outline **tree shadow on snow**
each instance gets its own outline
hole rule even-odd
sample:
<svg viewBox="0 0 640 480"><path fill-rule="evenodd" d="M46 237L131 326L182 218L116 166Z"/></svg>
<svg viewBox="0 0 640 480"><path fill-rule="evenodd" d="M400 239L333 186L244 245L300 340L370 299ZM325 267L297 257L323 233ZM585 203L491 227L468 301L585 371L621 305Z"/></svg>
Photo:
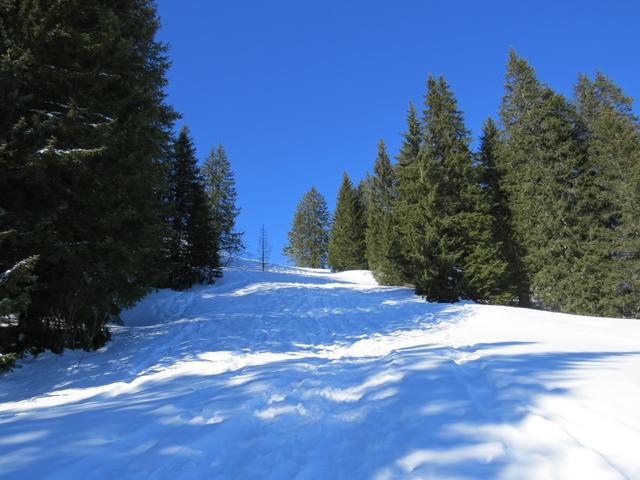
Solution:
<svg viewBox="0 0 640 480"><path fill-rule="evenodd" d="M416 296L407 288L371 288L356 290L339 282L312 278L309 284L309 276L267 272L271 276L285 275L289 282L254 283L248 286L234 287L225 292L224 285L197 288L184 292L170 292L165 302L184 303L190 305L171 319L158 322L157 318L137 326L113 326L114 340L98 352L69 351L59 358L49 353L23 362L29 373L19 370L3 379L10 387L0 393L0 401L19 401L61 389L94 387L110 383L130 380L132 376L148 374L181 362L197 360L208 352L315 352L319 349L347 347L363 339L415 330L435 329L449 322L459 321L465 314L463 304L445 304L429 303ZM158 310L171 310L171 305L162 305ZM161 303L157 298L151 298L149 304ZM23 388L11 387L15 383ZM43 368L33 368L38 363Z"/></svg>
<svg viewBox="0 0 640 480"><path fill-rule="evenodd" d="M572 392L556 385L572 379L578 371L591 365L640 352L544 353L521 353L529 344L515 342L477 345L460 349L429 345L394 351L378 358L267 358L261 363L218 374L183 375L139 384L134 388L98 393L90 398L49 408L34 408L19 416L13 411L0 412L0 474L30 478L68 478L87 474L88 465L101 465L92 477L99 478L117 475L128 477L221 478L400 478L413 475L422 478L499 478L514 460L503 441L505 429L513 439L524 420L535 415L535 406L541 399L566 396ZM537 446L536 455L552 455L553 443Z"/></svg>

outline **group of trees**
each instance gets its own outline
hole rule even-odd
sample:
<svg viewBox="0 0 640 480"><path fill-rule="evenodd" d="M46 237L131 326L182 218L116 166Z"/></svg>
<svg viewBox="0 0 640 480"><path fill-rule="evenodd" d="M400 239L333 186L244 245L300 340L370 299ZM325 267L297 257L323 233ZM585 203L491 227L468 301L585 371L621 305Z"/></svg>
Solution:
<svg viewBox="0 0 640 480"><path fill-rule="evenodd" d="M152 0L124 0L113 4L97 0L0 2L0 342L0 354L28 349L98 348L109 338L107 323L154 287L187 288L198 282L213 282L230 256L242 249L242 233L235 231L236 193L230 164L222 145L213 149L200 169L187 128L174 137L175 111L165 102L166 46L154 40L159 23ZM402 146L394 165L381 141L372 174L355 187L345 173L333 216L315 187L298 204L285 253L297 265L338 270L370 268L382 284L409 284L431 301L453 301L461 298L581 313L637 317L640 313L640 130L630 99L605 76L580 77L570 101L540 82L526 61L510 53L499 124L487 119L477 153L470 149L470 137L452 91L443 78L429 78L422 116L410 106ZM259 242L263 269L268 258L268 242L263 228Z"/></svg>
<svg viewBox="0 0 640 480"><path fill-rule="evenodd" d="M49 348L59 353L65 347L95 349L109 338L107 323L154 287L186 288L195 282L214 280L226 255L241 248L241 239L233 226L236 213L233 177L222 146L213 151L202 170L197 167L194 148L185 129L174 139L175 111L165 102L166 46L154 40L159 23L152 0L125 0L112 3L96 0L47 2L0 2L0 354Z"/></svg>
<svg viewBox="0 0 640 480"><path fill-rule="evenodd" d="M235 230L235 220L239 212L236 202L237 195L234 178L228 158L222 145L218 145L206 158L202 167L198 167L195 149L186 126L181 129L173 147L173 152L168 163L166 210L166 219L168 227L168 258L165 264L168 271L167 286L179 290L186 289L197 283L213 283L221 274L221 267L228 263L233 255L243 250L242 233Z"/></svg>
<svg viewBox="0 0 640 480"><path fill-rule="evenodd" d="M633 317L640 315L640 214L636 208L640 200L640 125L632 110L632 101L612 82L599 72L593 79L580 75L571 101L538 80L531 65L510 51L498 124L490 118L484 124L478 151L472 152L469 133L452 91L443 78L429 77L422 116L410 105L403 140L396 163L392 164L381 140L373 171L355 188L345 174L332 220L320 195L314 188L304 196L297 209L285 252L297 265L315 267L329 266L334 270L370 268L380 284L412 284L417 292L432 301L454 301L461 299L536 307L572 313Z"/></svg>

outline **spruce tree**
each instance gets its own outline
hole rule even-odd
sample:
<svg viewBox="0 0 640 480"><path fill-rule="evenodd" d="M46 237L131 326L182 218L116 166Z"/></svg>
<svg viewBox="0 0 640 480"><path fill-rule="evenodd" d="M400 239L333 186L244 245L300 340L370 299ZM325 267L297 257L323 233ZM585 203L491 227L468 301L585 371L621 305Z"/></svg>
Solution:
<svg viewBox="0 0 640 480"><path fill-rule="evenodd" d="M169 277L169 286L179 290L191 287L194 283L203 282L211 283L219 274L219 238L217 225L204 189L204 182L197 165L196 151L186 126L181 129L175 143L171 171L169 176L170 206L170 237L171 241L169 262L171 266Z"/></svg>
<svg viewBox="0 0 640 480"><path fill-rule="evenodd" d="M291 229L288 234L288 245L284 247L283 254L291 260L296 266L314 268L325 268L327 263L327 253L331 220L326 201L316 188L312 187L309 191L305 193L296 208Z"/></svg>
<svg viewBox="0 0 640 480"><path fill-rule="evenodd" d="M479 150L476 156L476 173L479 185L484 197L484 202L491 222L492 242L497 248L500 258L506 262L506 270L499 283L497 281L492 301L502 303L513 303L516 299L520 306L528 306L528 297L525 293L522 299L518 298L518 287L523 281L519 278L524 274L519 255L515 249L508 198L504 190L504 172L498 168L502 145L498 128L492 118L488 118L483 126Z"/></svg>
<svg viewBox="0 0 640 480"><path fill-rule="evenodd" d="M366 222L368 217L368 213L372 200L372 191L373 177L367 172L362 180L358 184L356 188L356 194L359 202L362 208L363 216Z"/></svg>
<svg viewBox="0 0 640 480"><path fill-rule="evenodd" d="M418 292L431 301L455 301L462 297L483 301L490 300L497 290L506 267L492 242L490 218L483 203L483 197L474 178L468 133L454 97L444 79L429 77L425 103L422 144L415 159L403 173L400 190L400 229L403 235L405 261L410 265L409 278Z"/></svg>
<svg viewBox="0 0 640 480"><path fill-rule="evenodd" d="M637 118L632 110L632 100L617 86L601 73L597 73L593 80L581 75L575 90L575 100L583 133L582 137L587 153L587 163L585 169L594 184L588 195L578 207L583 215L588 215L592 218L584 245L590 253L591 269L596 273L582 280L593 293L591 303L581 306L583 311L593 314L614 316L637 317L640 313L640 216L636 207L640 202L640 130Z"/></svg>
<svg viewBox="0 0 640 480"><path fill-rule="evenodd" d="M397 183L393 167L388 156L384 142L379 140L377 156L374 165L374 173L370 180L369 195L369 206L366 210L366 254L369 268L378 282L384 285L395 285L403 283L398 267L399 251L399 240L396 234L396 223L393 210L397 200Z"/></svg>
<svg viewBox="0 0 640 480"><path fill-rule="evenodd" d="M538 81L532 68L512 51L509 56L504 94L500 113L504 128L505 146L501 158L505 190L508 195L516 250L520 256L524 274L519 277L520 303L526 304L527 297L533 296L537 303L545 308L563 311L584 311L582 305L593 303L595 292L584 291L584 278L593 274L584 269L591 269L592 262L582 247L585 233L588 229L589 218L579 214L578 208L586 191L590 189L587 183L589 179L584 170L584 152L581 146L575 112L565 99Z"/></svg>
<svg viewBox="0 0 640 480"><path fill-rule="evenodd" d="M198 175L197 180L194 186L192 210L187 223L188 253L188 258L190 269L194 274L192 278L194 283L212 284L222 274L221 269L219 226L216 221L205 191L202 177Z"/></svg>
<svg viewBox="0 0 640 480"><path fill-rule="evenodd" d="M0 172L0 208L5 212L0 219L0 271L5 271L25 259L38 257L34 267L35 281L27 311L17 313L24 348L61 350L66 347L98 348L109 337L106 322L142 296L160 278L164 234L160 206L162 186L162 163L175 114L164 102L165 73L168 67L165 46L154 39L159 24L152 1L110 3L95 0L50 2L35 0L26 2L0 2Z"/></svg>
<svg viewBox="0 0 640 480"><path fill-rule="evenodd" d="M347 174L344 173L342 183L339 190L328 247L328 264L335 271L354 270L367 268L365 253L366 252L365 235L366 226L363 209L356 190L353 186Z"/></svg>
<svg viewBox="0 0 640 480"><path fill-rule="evenodd" d="M404 281L409 283L418 273L421 268L410 259L409 245L413 245L419 241L418 235L420 222L420 217L417 207L420 200L424 193L422 179L421 167L419 159L423 138L422 127L416 113L414 106L410 103L406 119L407 127L403 135L403 141L397 159L397 163L395 167L398 195L393 207L393 214L395 221L393 235L398 241L398 246L396 254L397 271Z"/></svg>
<svg viewBox="0 0 640 480"><path fill-rule="evenodd" d="M222 145L219 145L213 149L205 160L202 170L205 181L206 190L214 217L215 222L219 229L219 238L221 254L224 264L228 264L234 255L238 254L244 250L243 233L236 230L235 226L240 210L237 206L237 194L235 186L235 180L229 159Z"/></svg>

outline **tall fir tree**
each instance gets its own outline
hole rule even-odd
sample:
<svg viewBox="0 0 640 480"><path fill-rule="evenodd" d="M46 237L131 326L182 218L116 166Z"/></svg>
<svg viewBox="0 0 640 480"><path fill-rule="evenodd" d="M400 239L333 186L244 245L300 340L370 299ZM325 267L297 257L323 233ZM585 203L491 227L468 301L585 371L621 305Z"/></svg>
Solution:
<svg viewBox="0 0 640 480"><path fill-rule="evenodd" d="M520 262L521 257L515 249L514 235L511 226L511 218L508 198L504 190L504 172L499 169L500 157L502 145L498 128L492 118L488 118L483 126L479 150L475 157L477 181L484 196L484 200L491 223L492 241L497 248L500 258L506 262L506 271L497 284L492 300L499 303L517 303L521 306L529 306L528 299L528 291L519 299L518 286L524 281L520 278L524 273L523 268Z"/></svg>
<svg viewBox="0 0 640 480"><path fill-rule="evenodd" d="M291 260L296 266L314 268L325 268L327 264L328 247L331 219L325 199L313 186L309 191L305 193L297 205L291 229L288 234L288 245L284 247L283 254Z"/></svg>
<svg viewBox="0 0 640 480"><path fill-rule="evenodd" d="M362 180L358 184L356 188L356 194L362 208L363 214L365 221L368 217L368 213L370 206L372 202L372 191L373 177L367 172Z"/></svg>
<svg viewBox="0 0 640 480"><path fill-rule="evenodd" d="M162 186L161 160L165 155L175 114L165 103L166 47L154 39L159 24L153 1L140 0L111 3L94 0L84 0L0 2L0 172L0 269L4 271L27 259L38 259L33 266L34 282L27 309L16 313L22 348L61 350L66 347L98 348L109 336L106 322L141 297L160 277L164 233L160 205Z"/></svg>
<svg viewBox="0 0 640 480"><path fill-rule="evenodd" d="M204 183L197 164L196 153L186 125L181 130L175 142L172 166L169 178L170 204L170 253L169 262L171 266L169 277L169 284L172 288L180 290L191 287L195 283L203 282L210 283L219 275L219 231L204 189Z"/></svg>
<svg viewBox="0 0 640 480"><path fill-rule="evenodd" d="M582 308L588 313L611 316L638 317L640 313L640 216L636 207L640 202L640 130L637 119L632 109L632 100L616 85L601 73L597 73L593 80L581 74L575 89L575 101L583 131L582 139L587 153L587 164L585 170L592 179L593 187L579 208L592 218L584 245L591 253L590 258L597 273L582 281L588 284L593 292L592 302Z"/></svg>
<svg viewBox="0 0 640 480"><path fill-rule="evenodd" d="M221 266L219 227L216 221L215 215L211 208L205 191L202 177L198 175L193 194L193 205L187 226L188 244L188 256L191 269L195 273L193 282L211 284L222 275Z"/></svg>
<svg viewBox="0 0 640 480"><path fill-rule="evenodd" d="M328 247L328 264L335 271L367 269L365 235L366 227L363 208L357 192L347 174L344 173L342 183L339 190Z"/></svg>
<svg viewBox="0 0 640 480"><path fill-rule="evenodd" d="M412 266L407 273L417 292L432 301L455 301L462 297L481 301L490 299L494 294L506 267L492 243L490 221L483 204L483 198L474 179L468 133L454 97L444 79L429 77L422 130L423 138L417 157L402 174L399 188L400 228L404 244L403 251L407 263Z"/></svg>
<svg viewBox="0 0 640 480"><path fill-rule="evenodd" d="M369 268L378 282L384 285L395 285L402 284L403 280L397 265L400 260L400 249L394 213L394 206L397 200L397 183L395 173L386 150L385 143L381 139L378 144L377 156L374 165L374 174L370 179L368 207L365 212L367 220L366 225L366 255Z"/></svg>
<svg viewBox="0 0 640 480"><path fill-rule="evenodd" d="M422 181L423 175L420 168L419 155L422 147L423 137L422 127L414 106L410 103L406 118L406 131L402 134L403 139L397 159L397 163L394 170L397 182L398 195L393 207L395 222L393 236L399 240L399 245L397 253L397 270L404 281L408 283L419 273L419 266L411 261L408 246L419 242L417 235L419 231L419 222L420 218L417 208L418 203L423 193L422 188Z"/></svg>
<svg viewBox="0 0 640 480"><path fill-rule="evenodd" d="M218 146L210 152L203 165L202 170L204 177L206 190L214 217L215 224L218 226L220 247L223 263L228 264L234 255L240 254L244 250L243 233L236 230L236 219L240 212L237 202L237 195L234 176L229 159L222 145Z"/></svg>
<svg viewBox="0 0 640 480"><path fill-rule="evenodd" d="M505 140L504 154L501 158L505 190L509 198L515 245L525 274L520 277L519 289L521 304L531 295L539 306L554 310L586 313L588 304L593 303L595 292L587 292L585 279L593 275L593 262L582 247L585 235L589 228L590 219L577 211L588 188L588 177L584 171L584 151L580 144L575 112L565 99L540 83L528 63L511 51L509 56L504 95L500 111Z"/></svg>

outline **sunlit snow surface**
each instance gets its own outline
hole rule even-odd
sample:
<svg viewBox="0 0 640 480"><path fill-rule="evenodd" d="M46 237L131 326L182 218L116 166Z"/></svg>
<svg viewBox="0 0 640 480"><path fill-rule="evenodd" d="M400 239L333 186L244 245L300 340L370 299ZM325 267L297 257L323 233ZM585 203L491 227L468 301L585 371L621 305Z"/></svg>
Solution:
<svg viewBox="0 0 640 480"><path fill-rule="evenodd" d="M157 291L123 316L126 326L114 328L114 339L102 351L91 353L68 352L60 358L49 354L21 362L23 368L0 378L0 477L29 479L154 478L171 479L215 478L382 479L400 478L441 479L640 479L640 321L570 316L518 309L464 304L428 304L407 289L378 287L367 272L329 273L325 271L275 267L263 273L250 261L238 261L216 285L183 292Z"/></svg>

